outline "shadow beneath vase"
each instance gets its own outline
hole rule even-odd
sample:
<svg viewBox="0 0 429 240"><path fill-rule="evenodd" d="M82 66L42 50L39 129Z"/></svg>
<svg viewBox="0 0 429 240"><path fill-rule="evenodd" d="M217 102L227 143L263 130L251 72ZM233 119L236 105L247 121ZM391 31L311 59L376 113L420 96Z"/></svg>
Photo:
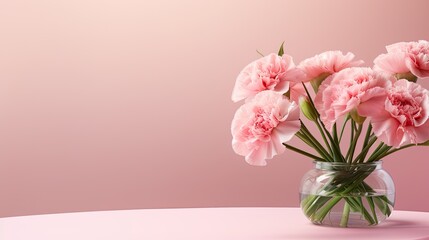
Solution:
<svg viewBox="0 0 429 240"><path fill-rule="evenodd" d="M354 227L348 229L369 229L373 230L380 229L390 229L407 228L411 228L409 229L416 228L421 228L425 229L425 228L429 230L429 218L427 223L422 223L421 221L405 220L398 220L394 219L396 220L387 220L384 222L378 225L374 226L370 226ZM313 224L308 224L311 225L322 228L342 229L346 229L344 228L336 227L327 225L323 225Z"/></svg>
<svg viewBox="0 0 429 240"><path fill-rule="evenodd" d="M275 236L271 236L266 239L316 239L320 240L327 239L331 240L338 239L406 239L425 240L429 240L429 220L424 222L416 220L389 219L379 225L375 226L347 228L332 227L324 225L317 225L309 223L303 227L307 230L304 232L290 232Z"/></svg>
<svg viewBox="0 0 429 240"><path fill-rule="evenodd" d="M428 221L426 224L422 224L422 222L421 221L403 220L396 220L391 219L393 220L388 220L383 223L379 225L374 227L375 228L390 229L395 228L411 228L409 229L416 228L425 228L429 230L429 218ZM368 227L366 228L370 228L372 227Z"/></svg>

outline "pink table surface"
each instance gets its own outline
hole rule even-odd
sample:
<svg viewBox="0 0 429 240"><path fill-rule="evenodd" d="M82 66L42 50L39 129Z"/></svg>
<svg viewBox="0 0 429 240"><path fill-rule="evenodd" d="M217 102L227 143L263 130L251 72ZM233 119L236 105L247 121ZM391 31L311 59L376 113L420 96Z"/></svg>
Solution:
<svg viewBox="0 0 429 240"><path fill-rule="evenodd" d="M87 239L96 240L102 240L185 239L194 239L203 240L212 239L221 240L232 239L236 240L243 239L249 240L254 239L357 239L429 239L429 212L394 211L391 217L384 223L376 227L356 229L345 229L317 226L309 223L298 208L187 208L185 209L158 209L128 210L70 213L0 218L0 240L7 240L83 240Z"/></svg>

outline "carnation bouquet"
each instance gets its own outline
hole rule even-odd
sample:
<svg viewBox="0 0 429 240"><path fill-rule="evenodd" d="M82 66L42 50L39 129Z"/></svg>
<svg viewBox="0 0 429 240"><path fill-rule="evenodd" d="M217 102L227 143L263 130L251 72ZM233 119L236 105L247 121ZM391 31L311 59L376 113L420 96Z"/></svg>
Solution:
<svg viewBox="0 0 429 240"><path fill-rule="evenodd" d="M373 67L362 67L363 61L355 59L354 54L337 51L328 51L307 59L295 65L291 56L284 53L283 43L277 54L273 53L262 57L249 64L239 73L232 94L232 100L236 102L245 100L243 105L238 108L232 122L232 147L237 154L244 156L247 163L261 166L266 165L266 160L283 153L287 149L308 157L318 163L332 163L332 169L338 170L338 166L347 168L348 172L330 172L329 179L312 194L301 197L301 206L305 214L313 223L322 224L333 208L341 202L342 211L338 225L348 226L349 217L354 213L359 213L367 225L376 225L382 218L390 215L394 200L385 194L370 195L378 191L378 187L371 187L369 177L376 169L375 164L394 152L410 147L428 145L429 135L429 92L416 82L421 79L429 77L429 42L421 40L417 42L401 42L386 46L387 52L380 55L375 59ZM287 143L295 136L307 145L310 149L302 149ZM307 124L314 124L318 130L311 132ZM350 138L345 141L346 134Z"/></svg>

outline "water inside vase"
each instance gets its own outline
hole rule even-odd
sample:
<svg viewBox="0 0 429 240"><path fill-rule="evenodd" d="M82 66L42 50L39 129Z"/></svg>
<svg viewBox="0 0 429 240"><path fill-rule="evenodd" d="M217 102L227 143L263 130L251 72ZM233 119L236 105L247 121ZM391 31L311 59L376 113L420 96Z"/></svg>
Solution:
<svg viewBox="0 0 429 240"><path fill-rule="evenodd" d="M301 193L300 196L302 209L307 218L315 224L340 227L364 227L376 225L382 222L390 215L393 208L394 198L395 194L375 194L377 193L361 195L339 196L328 196L305 194Z"/></svg>

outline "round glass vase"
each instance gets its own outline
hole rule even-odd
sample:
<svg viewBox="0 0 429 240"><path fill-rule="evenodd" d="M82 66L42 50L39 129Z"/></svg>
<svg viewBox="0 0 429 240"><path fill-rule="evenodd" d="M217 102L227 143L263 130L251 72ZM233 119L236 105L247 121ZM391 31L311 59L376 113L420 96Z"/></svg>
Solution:
<svg viewBox="0 0 429 240"><path fill-rule="evenodd" d="M393 209L395 198L395 189L393 181L391 177L382 167L382 161L376 161L378 162L353 164L338 162L314 162L315 167L304 175L301 182L300 191L300 206L306 217L314 224L338 227L364 227L377 225L385 220L391 213Z"/></svg>

